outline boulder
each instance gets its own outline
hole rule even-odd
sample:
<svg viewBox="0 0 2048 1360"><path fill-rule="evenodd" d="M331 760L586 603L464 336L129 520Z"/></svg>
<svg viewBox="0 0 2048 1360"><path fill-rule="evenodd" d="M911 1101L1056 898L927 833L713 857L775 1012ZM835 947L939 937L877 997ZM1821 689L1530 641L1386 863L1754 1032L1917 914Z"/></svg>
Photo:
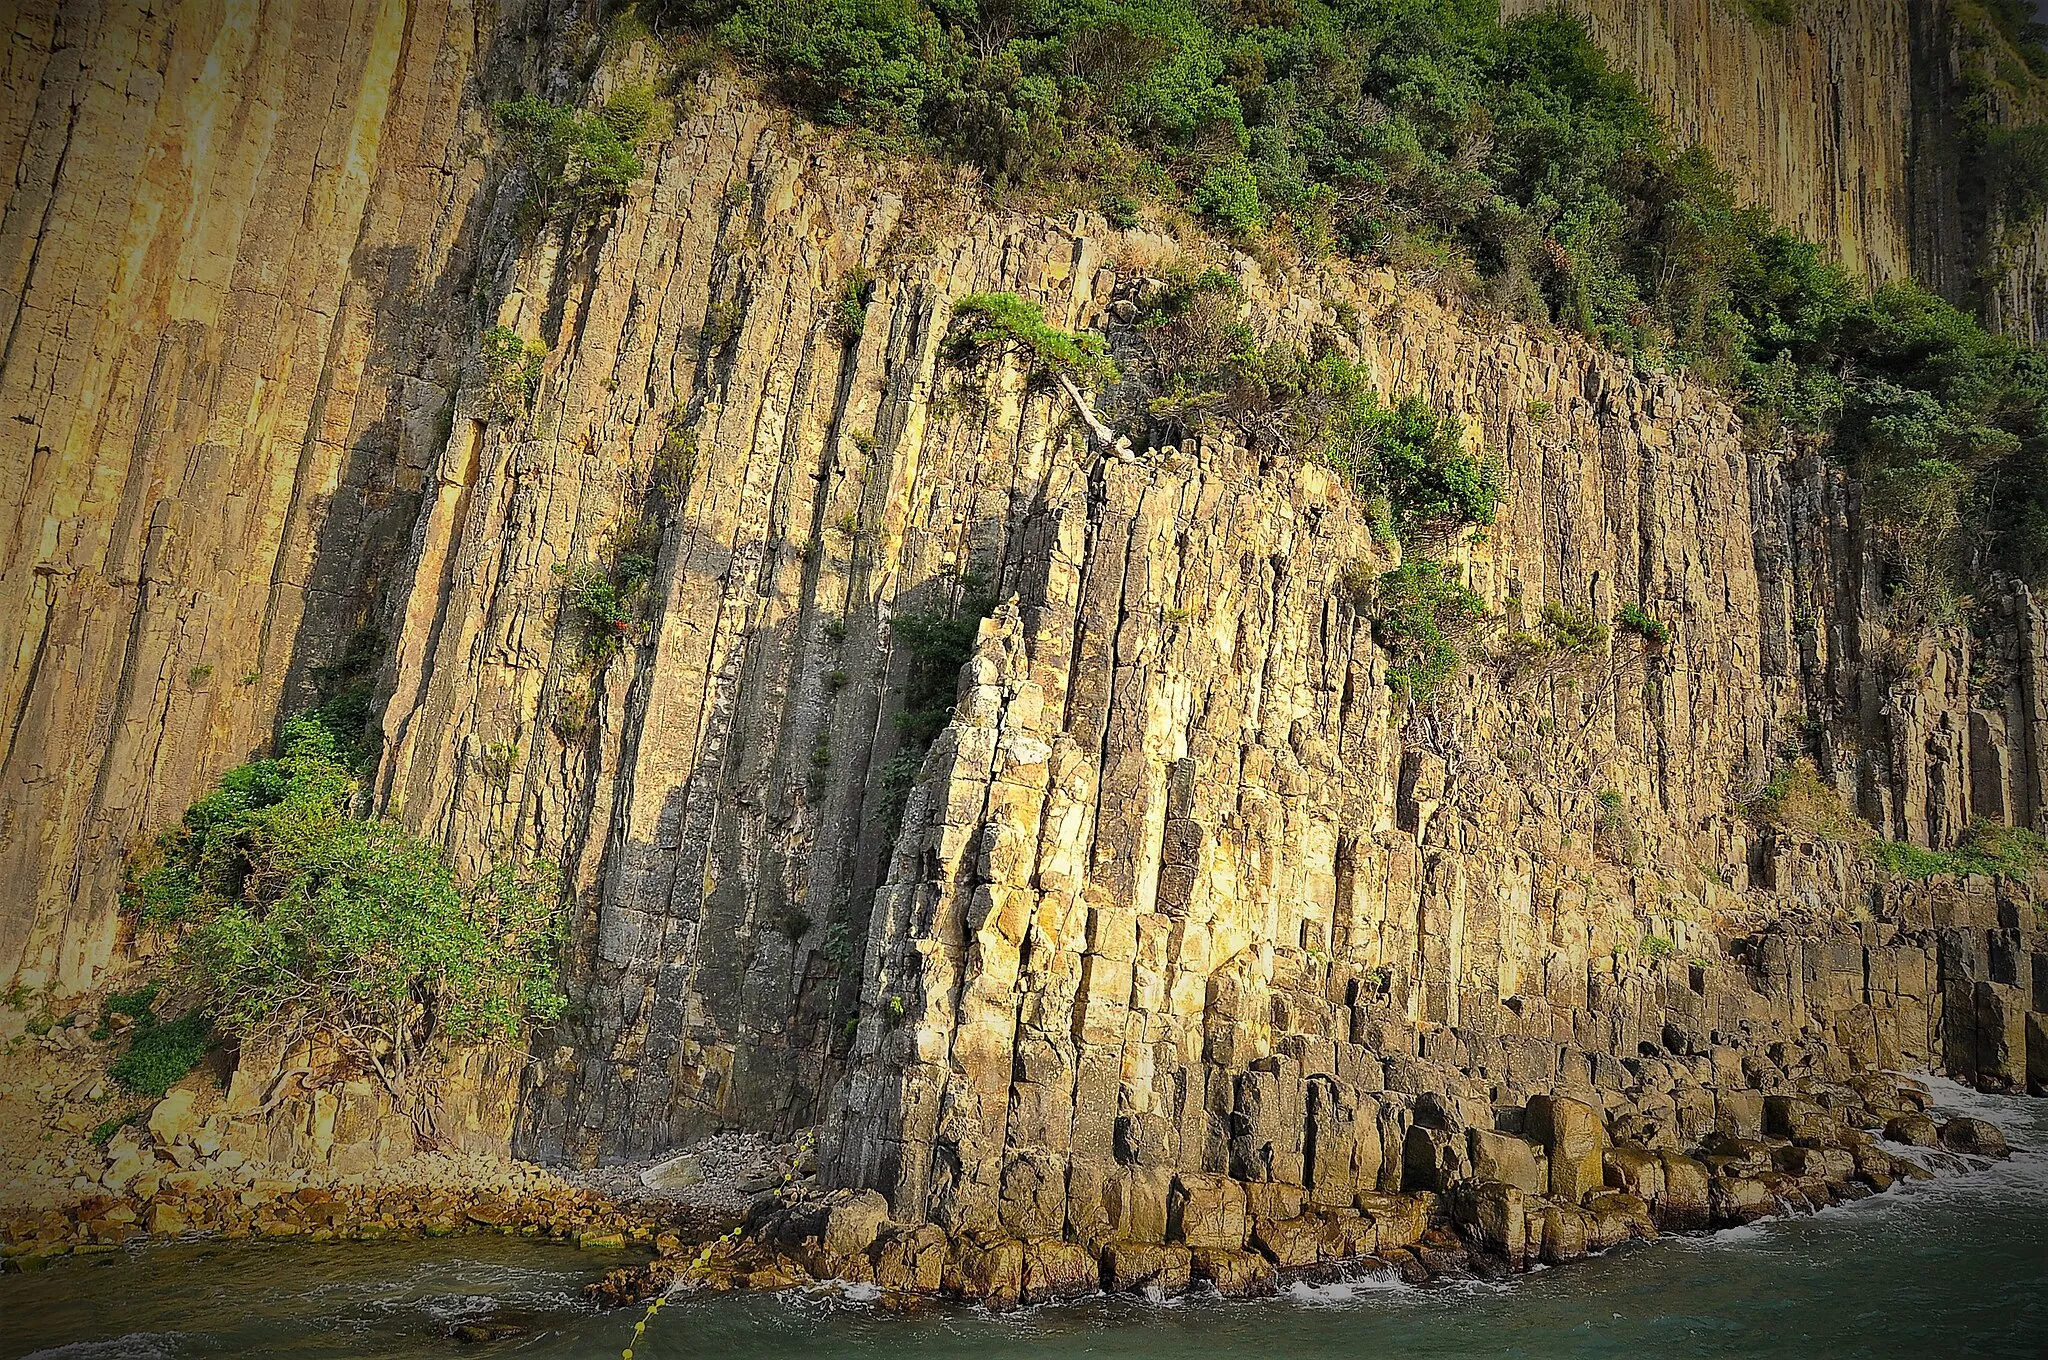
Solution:
<svg viewBox="0 0 2048 1360"><path fill-rule="evenodd" d="M1525 1264L1528 1241L1526 1222L1526 1195L1519 1187L1499 1181L1485 1181L1457 1197L1461 1217L1485 1251L1505 1258L1511 1267L1519 1269Z"/></svg>
<svg viewBox="0 0 2048 1360"><path fill-rule="evenodd" d="M1710 1212L1713 1223L1724 1226L1750 1223L1776 1212L1778 1205L1763 1181L1755 1177L1735 1176L1718 1176L1712 1182L1710 1188Z"/></svg>
<svg viewBox="0 0 2048 1360"><path fill-rule="evenodd" d="M1416 1123L1409 1127L1403 1144L1402 1183L1404 1189L1442 1191L1467 1177L1465 1135L1461 1132Z"/></svg>
<svg viewBox="0 0 2048 1360"><path fill-rule="evenodd" d="M1793 1139L1821 1137L1830 1121L1820 1106L1812 1100L1799 1096L1772 1095L1764 1098L1764 1132L1769 1135Z"/></svg>
<svg viewBox="0 0 2048 1360"><path fill-rule="evenodd" d="M1095 1293L1100 1289L1101 1272L1097 1259L1078 1243L1047 1239L1027 1242L1025 1247L1020 1297L1026 1305L1069 1299Z"/></svg>
<svg viewBox="0 0 2048 1360"><path fill-rule="evenodd" d="M1746 1139L1757 1139L1763 1134L1764 1099L1759 1093L1752 1091L1717 1091L1714 1098L1715 1104L1714 1126L1717 1133L1727 1137Z"/></svg>
<svg viewBox="0 0 2048 1360"><path fill-rule="evenodd" d="M1546 1148L1549 1161L1549 1194L1558 1199L1573 1204L1604 1185L1602 1151L1608 1140L1600 1112L1582 1101L1554 1095L1538 1095L1527 1103L1528 1132Z"/></svg>
<svg viewBox="0 0 2048 1360"><path fill-rule="evenodd" d="M1603 1173L1606 1184L1634 1195L1653 1206L1662 1200L1665 1187L1662 1161L1659 1156L1639 1147L1614 1147L1603 1151Z"/></svg>
<svg viewBox="0 0 2048 1360"><path fill-rule="evenodd" d="M1372 1224L1376 1235L1376 1251L1384 1255L1389 1249L1409 1247L1420 1241L1429 1224L1430 1213L1426 1204L1419 1197L1362 1191L1356 1197L1356 1206Z"/></svg>
<svg viewBox="0 0 2048 1360"><path fill-rule="evenodd" d="M1248 1220L1260 1218L1285 1219L1300 1216L1305 1205L1305 1192L1301 1186L1276 1182L1254 1181L1243 1183L1246 1216Z"/></svg>
<svg viewBox="0 0 2048 1360"><path fill-rule="evenodd" d="M930 1224L890 1231L880 1238L879 1245L873 1254L873 1283L897 1292L934 1293L942 1287L951 1252L951 1244L944 1230Z"/></svg>
<svg viewBox="0 0 2048 1360"><path fill-rule="evenodd" d="M1354 1209L1326 1211L1319 1216L1318 1259L1325 1262L1339 1261L1372 1255L1377 1248L1377 1233L1373 1222Z"/></svg>
<svg viewBox="0 0 2048 1360"><path fill-rule="evenodd" d="M1208 1281L1224 1298L1243 1298L1270 1295L1276 1291L1276 1277L1273 1265L1261 1254L1240 1249L1196 1248L1191 1250L1191 1272L1193 1278Z"/></svg>
<svg viewBox="0 0 2048 1360"><path fill-rule="evenodd" d="M1281 1268L1297 1268L1315 1263L1320 1258L1321 1222L1313 1216L1304 1215L1284 1220L1255 1219L1251 1235L1252 1245Z"/></svg>
<svg viewBox="0 0 2048 1360"><path fill-rule="evenodd" d="M1516 1187L1526 1195L1539 1195L1547 1188L1547 1168L1539 1161L1539 1149L1525 1138L1475 1127L1468 1130L1469 1158L1473 1176L1482 1181L1499 1181Z"/></svg>
<svg viewBox="0 0 2048 1360"><path fill-rule="evenodd" d="M1597 1230L1598 1220L1586 1210L1546 1203L1538 1212L1540 1231L1537 1247L1544 1263L1553 1265L1564 1264L1583 1259L1587 1254Z"/></svg>
<svg viewBox="0 0 2048 1360"><path fill-rule="evenodd" d="M685 1153L667 1159L643 1170L640 1179L647 1188L659 1190L682 1190L697 1185L705 1179L705 1171L701 1157L693 1153Z"/></svg>
<svg viewBox="0 0 2048 1360"><path fill-rule="evenodd" d="M1669 1150L1660 1152L1664 1184L1663 1196L1655 1207L1662 1226L1675 1229L1697 1229L1707 1225L1711 1213L1709 1176L1706 1166L1697 1159Z"/></svg>
<svg viewBox="0 0 2048 1360"><path fill-rule="evenodd" d="M889 1221L889 1207L885 1198L875 1190L836 1191L830 1202L822 1235L822 1244L825 1250L836 1255L855 1255L867 1252Z"/></svg>
<svg viewBox="0 0 2048 1360"><path fill-rule="evenodd" d="M1987 1157L2002 1158L2009 1155L2010 1150L2002 1133L1997 1126L1987 1121L1966 1117L1957 1117L1940 1126L1940 1139L1942 1144L1953 1151Z"/></svg>
<svg viewBox="0 0 2048 1360"><path fill-rule="evenodd" d="M1106 1246L1100 1259L1102 1286L1112 1292L1129 1293L1157 1291L1162 1295L1170 1297L1185 1291L1191 1281L1191 1252L1184 1246L1118 1242Z"/></svg>
<svg viewBox="0 0 2048 1360"><path fill-rule="evenodd" d="M997 1238L961 1244L957 1256L957 1288L967 1297L980 1301L992 1311L1003 1311L1016 1306L1022 1296L1024 1244L1016 1239Z"/></svg>
<svg viewBox="0 0 2048 1360"><path fill-rule="evenodd" d="M158 1143L168 1148L182 1141L188 1142L202 1122L194 1113L195 1093L187 1088L168 1093L152 1111L148 1123L149 1130Z"/></svg>
<svg viewBox="0 0 2048 1360"><path fill-rule="evenodd" d="M1182 1173L1175 1176L1168 1200L1168 1238L1192 1249L1239 1251L1245 1245L1247 1228L1246 1196L1241 1184L1225 1176L1202 1173Z"/></svg>

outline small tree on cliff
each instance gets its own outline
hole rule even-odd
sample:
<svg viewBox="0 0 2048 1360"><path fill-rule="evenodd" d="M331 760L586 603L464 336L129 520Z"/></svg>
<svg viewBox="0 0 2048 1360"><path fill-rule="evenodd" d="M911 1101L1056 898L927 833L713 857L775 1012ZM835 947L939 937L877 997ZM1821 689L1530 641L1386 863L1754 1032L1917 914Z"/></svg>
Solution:
<svg viewBox="0 0 2048 1360"><path fill-rule="evenodd" d="M390 821L353 815L360 787L349 741L314 715L287 720L276 756L230 770L132 874L129 901L145 925L176 932L175 976L222 1029L237 1036L266 1033L327 1038L355 1055L396 1090L410 1062L437 1038L464 1041L515 1038L525 1024L556 1019L564 1007L555 962L564 934L546 866L496 866L469 883L459 879L438 848Z"/></svg>

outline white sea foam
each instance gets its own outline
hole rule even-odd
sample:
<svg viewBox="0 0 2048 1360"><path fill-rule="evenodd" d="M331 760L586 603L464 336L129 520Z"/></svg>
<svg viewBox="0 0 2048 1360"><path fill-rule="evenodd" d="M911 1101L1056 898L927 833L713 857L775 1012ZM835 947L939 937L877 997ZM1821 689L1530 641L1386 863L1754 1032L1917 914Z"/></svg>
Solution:
<svg viewBox="0 0 2048 1360"><path fill-rule="evenodd" d="M1371 1297L1380 1297L1413 1289L1394 1270L1369 1273L1320 1284L1297 1280L1282 1290L1282 1297L1296 1304L1314 1307L1340 1306Z"/></svg>
<svg viewBox="0 0 2048 1360"><path fill-rule="evenodd" d="M176 1353L176 1344L182 1334L175 1332L136 1332L108 1340L71 1343L30 1353L23 1360L170 1360Z"/></svg>

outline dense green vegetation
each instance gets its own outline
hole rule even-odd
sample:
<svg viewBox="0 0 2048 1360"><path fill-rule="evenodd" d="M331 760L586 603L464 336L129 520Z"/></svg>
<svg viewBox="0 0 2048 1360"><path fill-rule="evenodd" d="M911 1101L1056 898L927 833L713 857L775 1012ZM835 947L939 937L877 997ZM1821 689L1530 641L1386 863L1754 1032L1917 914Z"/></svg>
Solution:
<svg viewBox="0 0 2048 1360"><path fill-rule="evenodd" d="M2048 839L2026 828L1974 822L1953 851L1932 851L1901 842L1873 838L1865 847L1866 854L1877 864L1902 877L1922 880L1937 875L2001 875L2024 878L2048 865Z"/></svg>
<svg viewBox="0 0 2048 1360"><path fill-rule="evenodd" d="M517 418L525 413L542 377L547 350L543 344L525 341L514 329L499 324L486 329L479 338L477 362L480 380L480 398L484 414L493 419Z"/></svg>
<svg viewBox="0 0 2048 1360"><path fill-rule="evenodd" d="M130 1047L110 1064L109 1074L126 1093L159 1098L197 1066L212 1041L212 1021L201 1011L195 1009L174 1020L162 1023L149 1013L138 1019L132 1030Z"/></svg>
<svg viewBox="0 0 2048 1360"><path fill-rule="evenodd" d="M103 1006L105 1020L93 1037L98 1040L112 1033L117 1017L127 1023L128 1048L111 1062L108 1073L122 1090L132 1095L160 1097L200 1063L213 1037L211 1019L196 1008L167 1023L156 1014L155 1007L163 988L152 982L132 992L110 994Z"/></svg>
<svg viewBox="0 0 2048 1360"><path fill-rule="evenodd" d="M337 725L331 712L318 710L285 722L276 756L231 769L132 873L129 901L146 925L178 932L173 979L222 1030L244 1035L277 1023L295 1023L350 1039L388 1071L439 1034L458 1040L514 1036L524 1023L554 1018L562 1008L555 958L562 931L543 869L527 874L502 865L473 883L461 883L436 847L393 822L356 816L360 730ZM131 1052L139 1090L156 1083L203 1034L206 1021L188 1018L155 1031L167 1037L146 1051L141 1035Z"/></svg>
<svg viewBox="0 0 2048 1360"><path fill-rule="evenodd" d="M1491 524L1502 490L1498 461L1469 449L1460 423L1415 394L1384 405L1365 367L1327 346L1315 353L1285 341L1263 342L1239 313L1240 287L1230 275L1214 268L1198 274L1172 272L1146 304L1138 329L1150 354L1148 414L1169 440L1211 421L1223 422L1248 442L1325 463L1343 474L1382 522L1382 537L1398 536L1413 548L1428 546L1465 526Z"/></svg>
<svg viewBox="0 0 2048 1360"><path fill-rule="evenodd" d="M898 615L891 623L892 640L907 658L902 708L894 719L902 734L902 744L880 772L881 810L891 842L926 752L950 720L956 704L960 671L971 655L980 624L998 601L984 580L970 575L961 583L958 601Z"/></svg>
<svg viewBox="0 0 2048 1360"><path fill-rule="evenodd" d="M1617 627L1640 638L1645 646L1654 649L1660 649L1669 644L1671 637L1670 627L1638 604L1632 602L1623 605L1616 615L1615 622Z"/></svg>
<svg viewBox="0 0 2048 1360"><path fill-rule="evenodd" d="M641 603L656 571L662 525L655 516L644 514L624 524L595 562L555 568L569 613L584 631L579 653L584 664L600 669L621 651L639 623ZM657 492L663 491L680 474L678 495L687 490L688 478L658 460L655 471ZM688 467L694 472L695 440L685 432L677 438L688 440Z"/></svg>
<svg viewBox="0 0 2048 1360"><path fill-rule="evenodd" d="M1958 585L1994 565L2036 575L2048 566L2048 380L2037 352L1985 335L1970 318L1909 285L1867 296L1815 248L1739 202L1728 178L1699 150L1679 148L1631 79L1608 63L1575 19L1556 11L1502 23L1495 0L804 0L645 0L643 14L714 35L801 107L890 149L928 148L976 164L996 189L1097 204L1118 221L1133 222L1146 199L1195 213L1224 233L1309 255L1337 250L1429 273L1510 314L1575 330L1650 364L1682 364L1741 395L1760 437L1827 437L1870 490L1871 516L1894 544L1893 581L1909 614L1943 616ZM1238 344L1222 331L1194 326L1197 363L1176 366L1154 409L1167 422L1230 412L1248 431L1345 458L1362 393L1332 357ZM1985 133L2002 193L2048 198L2048 134ZM2019 0L1988 0L1988 20L2031 62L2041 34ZM1456 517L1483 520L1483 477L1443 461ZM1153 314L1163 331L1205 305L1186 288ZM990 313L980 334L1021 341L1034 318ZM1780 0L1747 0L1760 23L1795 17Z"/></svg>
<svg viewBox="0 0 2048 1360"><path fill-rule="evenodd" d="M1900 877L1922 880L1939 875L1981 875L2025 877L2048 866L2048 838L2027 828L1998 825L1984 820L1971 823L1953 850L1932 850L1876 836L1868 825L1851 816L1834 787L1826 782L1810 762L1801 758L1783 763L1746 806L1755 820L1819 840L1850 844L1872 865Z"/></svg>

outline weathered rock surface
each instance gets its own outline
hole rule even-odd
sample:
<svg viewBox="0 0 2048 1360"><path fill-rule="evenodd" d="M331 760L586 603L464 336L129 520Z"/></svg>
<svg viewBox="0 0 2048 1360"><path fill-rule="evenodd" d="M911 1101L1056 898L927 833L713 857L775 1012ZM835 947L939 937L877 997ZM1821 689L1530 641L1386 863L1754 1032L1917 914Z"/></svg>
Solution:
<svg viewBox="0 0 2048 1360"><path fill-rule="evenodd" d="M788 1233L814 1265L908 1294L952 1287L999 1304L1188 1275L1238 1294L1366 1249L1409 1277L1581 1254L1669 1223L1732 1222L1903 1173L1842 1134L1925 1105L1880 1072L1937 1066L1992 1090L2048 1081L2048 959L2031 882L1878 878L1850 847L1755 826L1737 808L1792 745L1886 835L1946 846L1976 817L2039 826L2048 756L2048 614L2016 583L1985 594L1979 632L1890 638L1852 490L1826 462L1757 448L1720 396L1562 338L1498 325L1382 271L1271 269L1207 243L993 208L925 169L877 163L708 77L628 201L598 228L484 260L478 109L461 90L487 26L463 11L233 29L234 77L164 80L121 64L139 42L187 73L215 32L149 13L84 29L49 5L32 18L4 124L21 169L1 227L28 265L0 381L32 418L8 424L0 607L32 624L9 658L0 865L36 905L0 918L0 969L72 985L110 956L120 856L306 697L374 578L387 595L377 807L438 838L465 870L512 852L561 863L573 896L575 1013L534 1054L455 1054L438 1138L588 1163L653 1157L715 1128L825 1129L820 1176L863 1195ZM1473 665L1439 704L1412 712L1388 688L1369 587L1396 559L1338 475L1218 436L1105 454L1066 395L1011 359L968 373L940 358L953 301L1013 290L1134 359L1146 340L1128 321L1149 277L1202 250L1235 271L1254 328L1349 353L1392 395L1419 390L1503 459L1507 504L1487 535L1444 552L1506 629L1561 603L1603 622L1640 603L1674 630L1662 647L1617 630L1569 677ZM413 1145L367 1082L272 1092L294 1055L248 1052L228 1101L247 1118L226 1152L356 1175ZM921 757L895 723L909 669L901 621L986 590L998 601L962 674L953 721ZM645 514L660 548L645 613L597 665L557 579ZM494 420L461 373L477 261L500 320L550 349L531 414ZM1879 259L1897 177L1820 184L1795 211ZM285 119L279 137L238 116L214 186L164 172L199 114L232 114L245 96ZM1786 53L1883 107L1881 24ZM263 98L284 53L333 46L353 75L319 97ZM134 188L93 199L56 170L70 155L124 165ZM722 1257L719 1286L794 1279L790 1260ZM1777 186L1828 130L1811 118L1752 182ZM854 269L875 273L857 335L829 315ZM126 1146L106 1173L127 1185L180 1173ZM652 497L655 463L688 435L687 478ZM73 258L32 248L46 217L80 242ZM1950 1122L1949 1146L1984 1154L1991 1136Z"/></svg>

